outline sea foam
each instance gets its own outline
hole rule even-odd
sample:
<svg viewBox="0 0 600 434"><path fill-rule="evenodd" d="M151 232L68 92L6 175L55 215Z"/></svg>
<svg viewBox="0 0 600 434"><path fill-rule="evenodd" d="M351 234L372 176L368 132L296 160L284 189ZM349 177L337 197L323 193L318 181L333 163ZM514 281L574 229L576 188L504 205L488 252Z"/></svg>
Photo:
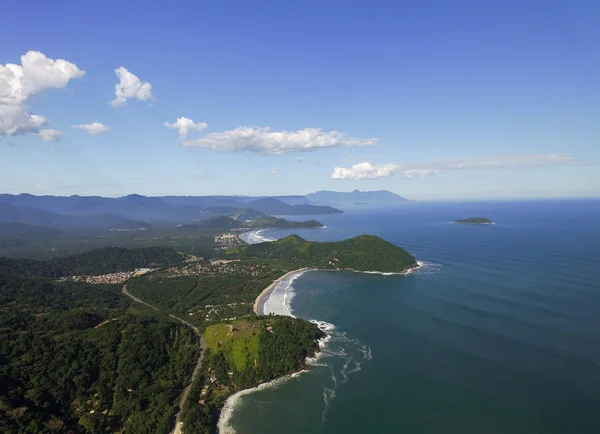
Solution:
<svg viewBox="0 0 600 434"><path fill-rule="evenodd" d="M264 232L270 229L260 229L242 233L239 236L240 239L249 244L255 244L264 242L268 242L275 241L276 238L269 237L263 234Z"/></svg>

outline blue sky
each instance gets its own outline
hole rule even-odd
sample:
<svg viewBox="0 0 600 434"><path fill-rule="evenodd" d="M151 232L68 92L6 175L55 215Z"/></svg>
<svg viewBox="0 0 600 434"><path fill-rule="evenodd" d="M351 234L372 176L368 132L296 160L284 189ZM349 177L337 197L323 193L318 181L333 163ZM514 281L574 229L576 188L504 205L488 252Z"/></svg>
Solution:
<svg viewBox="0 0 600 434"><path fill-rule="evenodd" d="M133 192L147 195L262 194L302 194L317 190L385 189L416 199L600 196L600 1L505 1L499 2L465 1L362 2L312 1L292 2L236 1L218 2L6 1L0 35L0 68L0 189L8 193L125 195ZM194 125L183 138L179 129L165 127L183 117ZM124 78L121 99L115 94L119 67Z"/></svg>

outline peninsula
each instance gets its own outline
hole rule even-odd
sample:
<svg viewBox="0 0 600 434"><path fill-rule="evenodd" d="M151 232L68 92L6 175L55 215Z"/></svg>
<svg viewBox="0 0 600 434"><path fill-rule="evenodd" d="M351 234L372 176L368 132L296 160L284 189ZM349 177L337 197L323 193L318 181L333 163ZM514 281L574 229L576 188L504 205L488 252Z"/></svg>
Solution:
<svg viewBox="0 0 600 434"><path fill-rule="evenodd" d="M462 224L493 224L492 220L482 217L472 217L474 218L469 218L457 220L453 223Z"/></svg>
<svg viewBox="0 0 600 434"><path fill-rule="evenodd" d="M304 369L307 359L319 351L319 341L325 336L318 326L304 319L280 316L262 316L261 302L281 279L305 268L328 270L346 270L402 273L418 266L414 257L404 250L375 236L363 235L340 242L313 242L293 235L274 242L240 246L224 251L225 246L203 251L204 255L187 255L164 246L148 246L137 249L108 247L45 260L0 258L0 300L4 308L0 313L0 326L3 343L0 347L0 358L7 361L3 369L8 384L15 385L10 393L0 391L0 420L5 421L4 432L17 434L23 425L36 432L72 430L93 433L135 431L209 434L216 431L220 413L228 397L237 392ZM223 216L196 229L211 241L229 234L213 228L245 223ZM287 226L290 222L269 217L258 224ZM300 223L310 227L320 227L317 221ZM43 361L34 369L29 363L30 359ZM56 369L56 360L60 361L67 369Z"/></svg>
<svg viewBox="0 0 600 434"><path fill-rule="evenodd" d="M370 235L362 235L342 241L334 242L315 242L305 240L297 235L291 235L276 241L235 247L226 252L226 256L230 259L276 260L292 264L298 268L312 268L330 270L342 270L369 271L393 273L402 273L418 266L416 259L409 253L403 249L378 237Z"/></svg>

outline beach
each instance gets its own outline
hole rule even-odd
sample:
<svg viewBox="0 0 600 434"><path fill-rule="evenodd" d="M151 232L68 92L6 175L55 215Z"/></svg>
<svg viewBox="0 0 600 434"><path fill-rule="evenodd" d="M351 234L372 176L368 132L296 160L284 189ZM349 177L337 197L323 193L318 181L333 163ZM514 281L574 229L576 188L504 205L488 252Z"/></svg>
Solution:
<svg viewBox="0 0 600 434"><path fill-rule="evenodd" d="M257 315L264 315L264 304L268 299L271 293L279 283L289 276L299 272L305 271L309 268L303 268L291 271L285 274L271 283L268 287L263 290L256 299L254 303L253 310Z"/></svg>

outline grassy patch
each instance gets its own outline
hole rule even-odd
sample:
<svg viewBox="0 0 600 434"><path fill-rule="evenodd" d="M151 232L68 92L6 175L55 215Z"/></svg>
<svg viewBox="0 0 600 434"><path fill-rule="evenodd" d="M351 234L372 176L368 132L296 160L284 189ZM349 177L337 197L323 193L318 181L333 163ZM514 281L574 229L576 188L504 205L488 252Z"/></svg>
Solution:
<svg viewBox="0 0 600 434"><path fill-rule="evenodd" d="M259 354L259 336L262 331L261 322L252 323L246 320L239 320L229 324L218 324L207 327L204 336L207 348L211 350L212 353L223 352L229 364L235 367L238 372L242 371L256 360L258 360Z"/></svg>

